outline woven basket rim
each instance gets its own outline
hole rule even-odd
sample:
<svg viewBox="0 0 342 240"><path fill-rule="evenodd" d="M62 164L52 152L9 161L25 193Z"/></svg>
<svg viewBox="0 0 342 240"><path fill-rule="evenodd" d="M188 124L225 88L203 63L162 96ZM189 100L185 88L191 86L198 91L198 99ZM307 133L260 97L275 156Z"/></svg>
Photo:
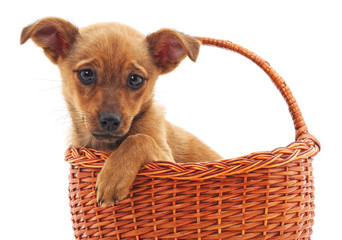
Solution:
<svg viewBox="0 0 342 240"><path fill-rule="evenodd" d="M138 175L145 176L163 178L170 178L180 180L185 180L189 179L194 180L202 180L239 174L249 173L261 168L275 168L292 162L296 160L315 156L320 150L318 145L311 139L303 139L301 140L292 142L292 143L285 147L280 147L270 151L264 151L254 152L250 154L239 157L199 163L175 163L164 161L159 161L151 162L143 166ZM71 146L66 150L65 157L65 161L74 166L79 166L89 168L101 168L110 154L109 152L84 147L76 148Z"/></svg>

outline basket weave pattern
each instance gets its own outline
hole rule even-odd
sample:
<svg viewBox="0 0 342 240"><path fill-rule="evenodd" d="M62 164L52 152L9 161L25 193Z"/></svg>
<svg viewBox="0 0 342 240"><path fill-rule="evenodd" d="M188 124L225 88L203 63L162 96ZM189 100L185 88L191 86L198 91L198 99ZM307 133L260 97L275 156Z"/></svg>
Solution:
<svg viewBox="0 0 342 240"><path fill-rule="evenodd" d="M272 239L276 240L299 239L311 239L314 212L314 191L312 169L312 157L318 153L320 148L319 143L308 131L298 106L284 80L272 69L268 63L253 53L231 42L206 38L199 38L203 44L218 46L240 53L256 63L268 74L279 90L288 104L293 119L296 132L296 141L287 146L270 151L258 152L237 158L205 163L194 163L178 164L166 162L153 162L145 165L138 175L127 198L115 205L104 207L98 207L94 190L97 176L109 153L87 148L78 149L71 147L66 151L66 161L71 163L69 193L74 234L76 239L241 239Z"/></svg>

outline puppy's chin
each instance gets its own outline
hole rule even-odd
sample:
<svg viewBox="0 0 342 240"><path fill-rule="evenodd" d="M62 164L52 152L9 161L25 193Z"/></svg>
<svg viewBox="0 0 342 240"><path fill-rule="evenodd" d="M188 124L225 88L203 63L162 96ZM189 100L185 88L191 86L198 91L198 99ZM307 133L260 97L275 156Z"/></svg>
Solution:
<svg viewBox="0 0 342 240"><path fill-rule="evenodd" d="M125 135L121 136L122 135L114 135L106 133L91 133L94 139L96 139L96 141L104 143L112 143L114 144L121 141L122 143L122 139L126 136Z"/></svg>
<svg viewBox="0 0 342 240"><path fill-rule="evenodd" d="M101 133L95 132L97 133L92 132L91 134L93 139L96 140L93 142L96 142L100 144L111 144L118 145L124 140L126 136L124 135L116 135L108 133Z"/></svg>

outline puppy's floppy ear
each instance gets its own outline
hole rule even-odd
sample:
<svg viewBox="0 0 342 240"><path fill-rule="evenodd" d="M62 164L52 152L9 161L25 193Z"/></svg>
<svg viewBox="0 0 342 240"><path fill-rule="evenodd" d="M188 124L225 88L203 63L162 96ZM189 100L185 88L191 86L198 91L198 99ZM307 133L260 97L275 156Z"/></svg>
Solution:
<svg viewBox="0 0 342 240"><path fill-rule="evenodd" d="M199 51L201 44L201 42L195 38L173 30L167 29L162 29L158 31L147 36L147 41L149 45L151 53L154 59L155 63L160 69L162 74L168 73L177 67L182 60L187 56L193 61L196 61Z"/></svg>
<svg viewBox="0 0 342 240"><path fill-rule="evenodd" d="M23 44L30 38L39 46L43 48L45 54L55 65L60 57L64 58L67 54L78 33L78 28L69 22L60 18L49 17L40 20L26 27L22 30L20 43Z"/></svg>

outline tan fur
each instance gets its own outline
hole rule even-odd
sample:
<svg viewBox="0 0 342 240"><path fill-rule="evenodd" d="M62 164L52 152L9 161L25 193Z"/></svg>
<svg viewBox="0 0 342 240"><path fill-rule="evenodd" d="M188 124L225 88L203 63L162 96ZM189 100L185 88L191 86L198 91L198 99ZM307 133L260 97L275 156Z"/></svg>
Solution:
<svg viewBox="0 0 342 240"><path fill-rule="evenodd" d="M72 145L76 147L88 147L112 152L98 176L96 188L98 203L103 206L114 203L126 197L136 175L142 166L151 161L199 162L217 160L221 157L191 134L173 125L165 120L163 109L155 104L153 100L153 92L155 83L159 75L173 71L186 56L195 61L199 53L200 43L197 39L170 29L162 29L149 35L145 36L132 28L118 23L100 23L79 29L72 24L60 18L45 18L23 29L21 39L22 44L31 38L38 46L42 47L48 58L59 67L63 82L63 92L72 120ZM104 131L101 127L99 121L99 114L108 112L120 114L122 120L118 128L112 131ZM96 82L86 86L79 80L77 72L83 69L93 69L96 73ZM127 79L130 74L137 74L146 80L140 89L132 89L127 86ZM94 137L96 133L103 134L111 134L107 139L101 139Z"/></svg>

